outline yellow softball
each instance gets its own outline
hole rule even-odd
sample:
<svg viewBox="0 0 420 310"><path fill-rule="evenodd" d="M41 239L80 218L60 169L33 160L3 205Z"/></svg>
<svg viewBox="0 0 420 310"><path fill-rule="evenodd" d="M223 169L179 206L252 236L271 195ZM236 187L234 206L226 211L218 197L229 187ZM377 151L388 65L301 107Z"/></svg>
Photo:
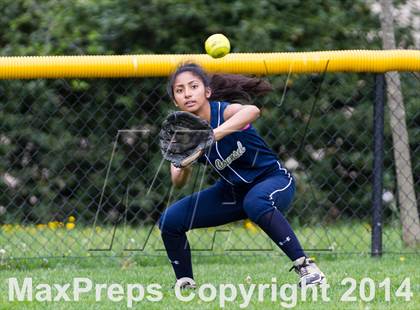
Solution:
<svg viewBox="0 0 420 310"><path fill-rule="evenodd" d="M230 52L230 43L227 37L222 34L214 34L207 38L205 42L205 49L208 55L209 55L214 58L220 58L224 56Z"/></svg>

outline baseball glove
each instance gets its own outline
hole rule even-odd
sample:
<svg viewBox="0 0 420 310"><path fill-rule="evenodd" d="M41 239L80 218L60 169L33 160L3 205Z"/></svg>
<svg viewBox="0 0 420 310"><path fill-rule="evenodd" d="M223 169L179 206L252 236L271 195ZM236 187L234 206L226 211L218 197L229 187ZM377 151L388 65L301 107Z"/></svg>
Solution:
<svg viewBox="0 0 420 310"><path fill-rule="evenodd" d="M178 111L170 114L163 123L159 135L161 152L164 158L172 163L175 167L182 168L190 165L200 158L207 148L211 146L214 141L214 134L212 129L208 122L189 112Z"/></svg>

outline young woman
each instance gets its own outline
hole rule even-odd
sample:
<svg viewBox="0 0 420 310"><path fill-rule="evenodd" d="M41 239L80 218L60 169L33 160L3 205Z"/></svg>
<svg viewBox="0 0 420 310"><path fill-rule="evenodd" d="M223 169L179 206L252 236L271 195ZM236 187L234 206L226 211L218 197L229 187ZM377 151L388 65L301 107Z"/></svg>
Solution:
<svg viewBox="0 0 420 310"><path fill-rule="evenodd" d="M305 254L295 234L282 213L287 210L293 198L295 190L295 182L293 176L280 163L276 155L258 134L252 124L260 115L260 110L254 105L226 102L249 102L252 95L260 95L271 91L271 84L259 79L236 75L214 75L210 77L197 64L187 64L178 68L169 80L168 92L175 104L180 110L192 113L209 122L214 131L216 143L198 161L211 165L221 177L215 184L208 188L183 198L166 209L159 221L159 226L167 254L171 262L177 279L176 284L182 288L192 288L196 286L193 276L190 249L186 234L189 229L216 226L248 218L257 224L281 249L293 262L293 268L300 276L299 284L313 285L325 282L325 276L319 269ZM191 167L177 168L171 164L171 179L174 186L181 188L187 181L191 173Z"/></svg>

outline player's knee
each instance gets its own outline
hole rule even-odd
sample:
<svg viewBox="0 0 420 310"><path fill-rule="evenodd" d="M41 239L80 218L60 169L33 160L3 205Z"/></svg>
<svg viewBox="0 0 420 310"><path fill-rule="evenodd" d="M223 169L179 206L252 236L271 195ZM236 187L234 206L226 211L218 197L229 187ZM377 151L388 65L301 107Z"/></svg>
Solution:
<svg viewBox="0 0 420 310"><path fill-rule="evenodd" d="M249 219L250 219L254 222L257 222L261 215L267 212L273 208L267 203L264 203L264 197L248 196L250 197L245 197L243 204L244 211L245 211Z"/></svg>

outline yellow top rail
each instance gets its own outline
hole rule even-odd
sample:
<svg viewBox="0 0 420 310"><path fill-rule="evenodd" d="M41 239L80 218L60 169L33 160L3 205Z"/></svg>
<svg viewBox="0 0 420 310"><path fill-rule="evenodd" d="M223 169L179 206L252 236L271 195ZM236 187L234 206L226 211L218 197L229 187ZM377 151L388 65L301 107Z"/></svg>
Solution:
<svg viewBox="0 0 420 310"><path fill-rule="evenodd" d="M402 71L420 71L420 50L348 50L341 51L300 52L280 53L232 53L222 58L214 59L205 54L153 55L96 56L39 56L17 57L0 57L0 79L64 78L101 78L124 77L147 77L168 76L181 62L195 62L203 66L207 72L217 72L264 75L288 73L312 73L323 72L326 68L328 72L373 72Z"/></svg>

